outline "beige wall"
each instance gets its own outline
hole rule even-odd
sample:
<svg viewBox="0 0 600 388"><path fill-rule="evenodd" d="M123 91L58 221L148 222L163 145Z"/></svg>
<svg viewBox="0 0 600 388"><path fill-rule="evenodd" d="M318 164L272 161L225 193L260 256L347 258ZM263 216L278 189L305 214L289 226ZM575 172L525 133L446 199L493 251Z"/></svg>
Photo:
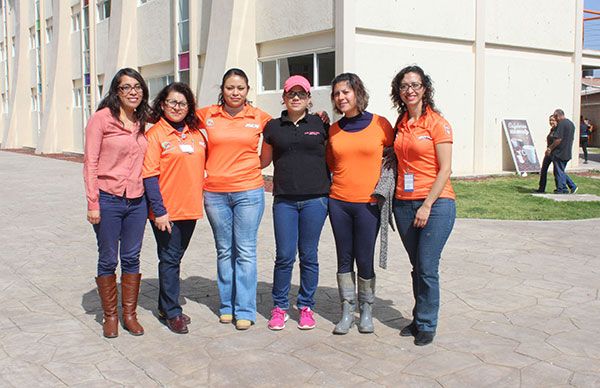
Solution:
<svg viewBox="0 0 600 388"><path fill-rule="evenodd" d="M434 0L408 3L394 0L307 0L302 2L287 0L202 0L193 3L190 21L193 83L200 105L215 103L223 72L230 67L241 67L249 74L252 90L250 98L273 116L281 111L281 91L258 92L259 60L325 50L336 50L336 70L357 72L364 81L371 95L369 109L394 121L396 117L389 98L391 80L398 70L409 64L419 64L432 76L436 90L435 103L455 128L454 169L456 175L492 173L512 168L505 152L501 120L507 118L528 119L539 155L543 150L548 114L557 107L563 108L571 118L579 115L578 84L580 69L583 0L454 0ZM35 56L28 46L29 27L34 24L34 13L29 1L16 2L9 16L11 22L5 42L10 71L10 109L0 122L2 147L32 146L43 152L80 151L82 147L82 109L72 107L72 84L81 85L81 57L80 32L70 32L71 6L79 4L77 0L65 1L50 11L51 0L41 0L46 17L52 13L56 44L46 46L46 110L62 112L73 122L54 129L50 111L42 112L42 126L49 134L40 146L33 130L38 116L30 111L30 89L35 86ZM176 31L175 0L152 0L139 7L136 0L113 0L111 18L93 24L92 33L96 58L92 76L94 89L97 75L104 75L105 89L116 71L123 66L138 67L146 77L172 74L176 68L174 43ZM328 86L313 89L314 109L332 112ZM17 35L17 57L11 58L10 37ZM58 59L55 64L51 59L55 53Z"/></svg>

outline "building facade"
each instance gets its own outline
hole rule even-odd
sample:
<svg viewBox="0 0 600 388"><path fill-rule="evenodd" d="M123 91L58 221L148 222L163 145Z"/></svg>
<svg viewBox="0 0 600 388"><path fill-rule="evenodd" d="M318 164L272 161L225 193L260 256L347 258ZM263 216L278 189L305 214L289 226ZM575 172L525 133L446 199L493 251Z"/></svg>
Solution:
<svg viewBox="0 0 600 388"><path fill-rule="evenodd" d="M152 96L174 79L189 83L202 106L216 101L223 72L229 67L240 67L249 74L252 102L273 115L279 115L283 81L291 74L303 74L312 81L314 109L332 112L329 96L331 79L342 71L359 73L370 92L369 110L387 117L392 123L397 119L389 98L391 78L404 66L418 63L434 80L436 104L455 129L453 164L455 175L487 174L514 169L502 130L502 119L527 119L540 156L544 149L548 115L559 106L573 119L579 116L583 20L583 0L470 0L411 2L392 0L211 0L1 0L2 25L0 33L0 79L1 103L0 138L2 148L30 147L41 153L82 152L85 121L96 107L113 75L122 67L137 68L148 82Z"/></svg>

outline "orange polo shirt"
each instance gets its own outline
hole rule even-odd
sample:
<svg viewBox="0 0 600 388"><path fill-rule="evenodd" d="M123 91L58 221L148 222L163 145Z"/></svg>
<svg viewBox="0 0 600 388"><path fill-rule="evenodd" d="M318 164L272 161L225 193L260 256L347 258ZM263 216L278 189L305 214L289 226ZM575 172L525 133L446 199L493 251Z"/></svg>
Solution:
<svg viewBox="0 0 600 388"><path fill-rule="evenodd" d="M194 220L203 217L203 198L202 191L204 180L204 172L206 149L205 140L199 130L191 130L186 126L180 133L167 122L162 119L145 133L148 140L148 146L145 156L143 168L143 178L159 176L159 186L164 205L171 221L182 220ZM155 218L150 210L150 220Z"/></svg>
<svg viewBox="0 0 600 388"><path fill-rule="evenodd" d="M213 192L238 192L256 189L264 186L258 151L258 146L263 129L271 116L259 109L247 104L241 112L233 117L224 110L222 106L214 105L199 109L197 113L206 129L208 141L208 157L206 163L206 176L203 189Z"/></svg>
<svg viewBox="0 0 600 388"><path fill-rule="evenodd" d="M387 120L383 117L373 114L373 119L367 127L357 132L345 132L336 121L329 129L329 139L327 147L327 159L333 178L329 197L347 202L362 203L376 202L376 199L371 196L380 177L383 148L392 145L394 134L393 128Z"/></svg>
<svg viewBox="0 0 600 388"><path fill-rule="evenodd" d="M438 113L427 107L426 114L421 116L414 122L408 123L408 113L403 116L397 127L398 132L394 144L394 148L398 161L398 175L395 198L405 200L417 200L426 198L437 176L439 166L435 145L442 143L453 143L452 129L448 122ZM404 191L404 176L407 172L414 175L414 191L410 192ZM455 199L455 195L449 178L439 198Z"/></svg>

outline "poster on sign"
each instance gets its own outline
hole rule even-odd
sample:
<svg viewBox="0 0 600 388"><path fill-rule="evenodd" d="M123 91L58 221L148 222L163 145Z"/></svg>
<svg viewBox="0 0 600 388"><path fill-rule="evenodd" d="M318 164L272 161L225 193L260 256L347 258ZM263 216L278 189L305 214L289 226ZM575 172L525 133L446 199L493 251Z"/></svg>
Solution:
<svg viewBox="0 0 600 388"><path fill-rule="evenodd" d="M502 121L503 127L517 172L520 174L528 172L540 172L540 164L529 128L526 120L514 119L506 119Z"/></svg>

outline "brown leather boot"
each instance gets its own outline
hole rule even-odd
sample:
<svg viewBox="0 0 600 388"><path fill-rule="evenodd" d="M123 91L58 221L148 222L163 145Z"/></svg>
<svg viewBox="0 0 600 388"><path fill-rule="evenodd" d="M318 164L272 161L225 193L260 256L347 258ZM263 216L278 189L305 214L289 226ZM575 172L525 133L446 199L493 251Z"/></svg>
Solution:
<svg viewBox="0 0 600 388"><path fill-rule="evenodd" d="M125 329L135 336L139 336L144 334L144 328L138 323L136 312L141 278L141 274L129 274L123 273L121 277L121 287L122 295L123 325Z"/></svg>
<svg viewBox="0 0 600 388"><path fill-rule="evenodd" d="M117 295L116 274L108 275L96 277L96 281L100 298L101 300L103 311L103 335L108 338L114 338L118 336L118 322L117 299Z"/></svg>

